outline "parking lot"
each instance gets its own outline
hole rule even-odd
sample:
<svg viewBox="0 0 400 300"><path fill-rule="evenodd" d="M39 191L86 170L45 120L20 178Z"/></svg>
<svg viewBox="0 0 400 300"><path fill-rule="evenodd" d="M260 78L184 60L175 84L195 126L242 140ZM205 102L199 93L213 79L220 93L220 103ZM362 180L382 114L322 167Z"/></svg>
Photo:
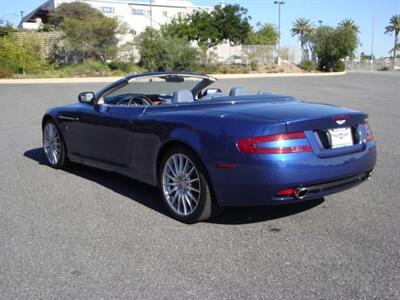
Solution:
<svg viewBox="0 0 400 300"><path fill-rule="evenodd" d="M400 72L394 73L353 73L341 76L323 77L297 77L221 80L215 85L227 91L232 86L243 86L254 92L264 90L295 96L304 100L344 106L370 113L371 126L378 144L378 163L372 180L348 191L308 203L275 207L251 208L228 208L221 217L210 222L186 226L167 216L157 189L125 177L74 164L66 170L54 170L47 166L41 147L41 118L46 109L55 105L75 102L77 94L82 91L96 90L105 85L92 83L68 84L0 85L0 298L70 298L93 299L103 298L170 299L194 298L209 299L256 298L327 298L373 298L400 299Z"/></svg>

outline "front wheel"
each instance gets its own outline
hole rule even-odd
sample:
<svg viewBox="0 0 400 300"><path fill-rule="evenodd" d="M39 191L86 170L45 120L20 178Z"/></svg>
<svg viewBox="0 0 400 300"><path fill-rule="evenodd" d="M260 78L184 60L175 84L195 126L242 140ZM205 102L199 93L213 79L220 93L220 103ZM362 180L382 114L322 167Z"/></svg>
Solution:
<svg viewBox="0 0 400 300"><path fill-rule="evenodd" d="M66 152L64 142L60 133L57 127L53 121L49 120L44 124L43 129L43 148L47 159L50 166L57 169L61 168L65 165L66 161Z"/></svg>
<svg viewBox="0 0 400 300"><path fill-rule="evenodd" d="M184 147L176 147L170 151L165 155L160 168L160 183L164 202L168 210L173 217L178 220L187 223L194 223L211 218L218 208L211 195L210 187L201 164L196 155Z"/></svg>

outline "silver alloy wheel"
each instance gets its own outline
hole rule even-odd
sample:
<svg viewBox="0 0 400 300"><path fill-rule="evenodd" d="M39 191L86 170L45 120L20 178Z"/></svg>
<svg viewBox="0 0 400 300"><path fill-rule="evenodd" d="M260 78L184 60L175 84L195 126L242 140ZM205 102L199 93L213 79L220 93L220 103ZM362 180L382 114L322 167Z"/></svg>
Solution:
<svg viewBox="0 0 400 300"><path fill-rule="evenodd" d="M187 216L193 213L198 205L201 193L200 189L200 179L199 174L194 164L186 155L179 153L175 153L169 157L164 166L162 174L162 184L163 194L169 205L173 211L182 216Z"/></svg>
<svg viewBox="0 0 400 300"><path fill-rule="evenodd" d="M57 129L53 123L47 123L45 126L43 133L43 143L44 151L48 160L52 165L56 165L60 160L61 152L61 142L59 134Z"/></svg>

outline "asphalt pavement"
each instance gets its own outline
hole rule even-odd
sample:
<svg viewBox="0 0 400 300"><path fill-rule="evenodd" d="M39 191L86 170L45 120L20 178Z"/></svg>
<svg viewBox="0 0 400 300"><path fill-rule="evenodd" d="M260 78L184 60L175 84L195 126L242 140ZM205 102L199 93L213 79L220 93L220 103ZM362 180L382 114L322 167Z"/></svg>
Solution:
<svg viewBox="0 0 400 300"><path fill-rule="evenodd" d="M317 299L359 298L400 299L400 73L353 73L336 77L263 78L222 80L214 85L227 91L230 86L245 86L251 91L265 90L298 97L305 100L349 107L369 113L371 126L378 144L378 163L372 180L348 191L329 196L322 200L287 206L255 208L228 208L218 219L193 225L182 224L167 216L157 189L125 177L74 164L68 170L55 170L47 166L41 146L41 118L46 109L59 104L75 102L78 92L100 89L105 83L0 85L0 299L110 299L273 299L286 298Z"/></svg>

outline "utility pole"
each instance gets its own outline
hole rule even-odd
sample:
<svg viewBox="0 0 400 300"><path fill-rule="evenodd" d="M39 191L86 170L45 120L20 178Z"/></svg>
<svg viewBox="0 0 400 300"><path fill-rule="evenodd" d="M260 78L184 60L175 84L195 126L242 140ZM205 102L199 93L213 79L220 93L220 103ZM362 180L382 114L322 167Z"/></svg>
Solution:
<svg viewBox="0 0 400 300"><path fill-rule="evenodd" d="M373 71L374 65L374 56L373 51L374 53L374 32L375 14L375 1L373 0L373 7L372 24L372 28L371 45L371 71Z"/></svg>
<svg viewBox="0 0 400 300"><path fill-rule="evenodd" d="M281 33L281 5L285 4L285 2L283 1L274 1L274 4L278 4L278 52L277 63L280 64L280 51Z"/></svg>
<svg viewBox="0 0 400 300"><path fill-rule="evenodd" d="M24 15L24 11L21 10L20 12L21 18L21 22L22 22Z"/></svg>

